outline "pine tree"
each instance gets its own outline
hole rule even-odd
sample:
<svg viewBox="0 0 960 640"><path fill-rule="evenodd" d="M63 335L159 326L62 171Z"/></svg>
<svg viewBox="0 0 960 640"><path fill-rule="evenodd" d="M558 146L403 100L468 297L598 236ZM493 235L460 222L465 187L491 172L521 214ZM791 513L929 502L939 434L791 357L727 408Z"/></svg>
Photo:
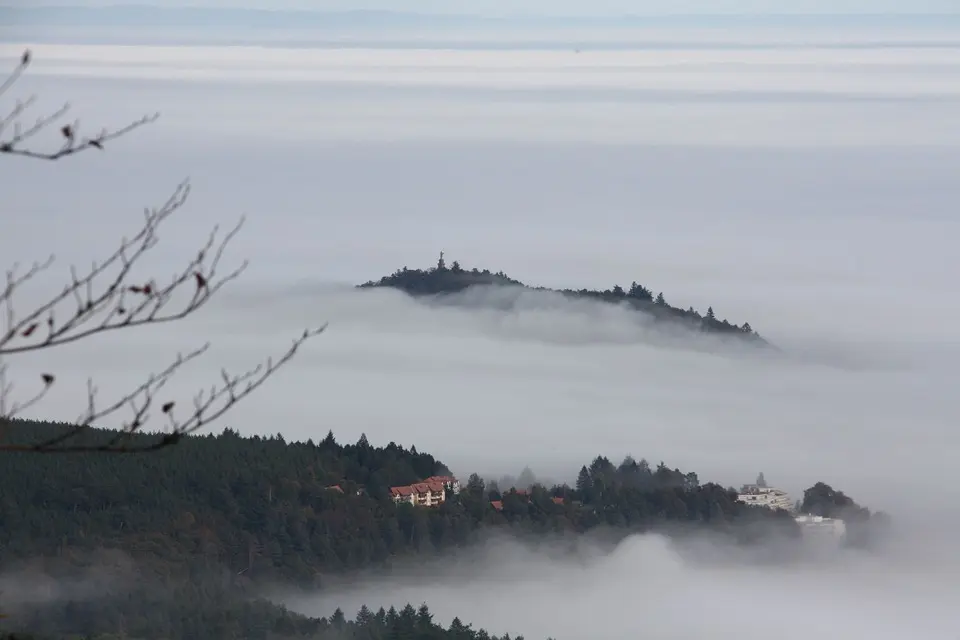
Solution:
<svg viewBox="0 0 960 640"><path fill-rule="evenodd" d="M466 491L467 495L480 498L484 495L485 489L485 484L482 478L476 473L472 473L467 480Z"/></svg>
<svg viewBox="0 0 960 640"><path fill-rule="evenodd" d="M592 485L591 478L586 466L582 466L577 478L576 489L582 499L587 491L589 490Z"/></svg>
<svg viewBox="0 0 960 640"><path fill-rule="evenodd" d="M426 603L423 603L419 608L417 612L417 627L419 631L428 631L432 629L433 625L432 621L433 617Z"/></svg>
<svg viewBox="0 0 960 640"><path fill-rule="evenodd" d="M364 603L358 612L355 620L358 625L362 626L366 626L371 624L374 620L374 615Z"/></svg>
<svg viewBox="0 0 960 640"><path fill-rule="evenodd" d="M346 625L346 621L345 616L342 610L338 607L330 618L330 622L333 627L338 630L343 629Z"/></svg>

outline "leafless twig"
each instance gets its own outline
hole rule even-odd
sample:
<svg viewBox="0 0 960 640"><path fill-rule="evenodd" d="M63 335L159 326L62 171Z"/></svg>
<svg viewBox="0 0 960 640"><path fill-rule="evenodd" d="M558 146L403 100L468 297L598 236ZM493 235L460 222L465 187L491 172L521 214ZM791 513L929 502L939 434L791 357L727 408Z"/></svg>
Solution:
<svg viewBox="0 0 960 640"><path fill-rule="evenodd" d="M72 266L68 282L62 290L21 313L17 305L22 290L54 265L53 255L22 270L16 264L7 271L0 297L0 432L16 417L40 404L57 380L52 372L42 374L36 390L23 401L15 401L8 363L12 356L22 356L82 340L91 336L139 326L161 324L185 318L205 305L222 287L240 276L248 263L220 276L219 269L224 251L243 225L243 219L221 238L216 227L194 257L162 285L154 279L136 279L135 269L158 241L157 229L184 205L191 189L185 180L160 208L145 210L143 224L130 239L124 238L114 252L82 273ZM152 451L174 444L182 437L218 419L291 360L303 343L325 330L325 326L304 331L282 355L237 375L221 371L221 383L194 395L191 409L182 409L174 399L158 397L166 385L184 365L205 353L209 344L177 357L165 369L151 375L139 386L105 405L98 402L98 388L88 380L87 406L74 425L41 442L24 443L5 441L0 434L0 451L61 452L121 452ZM60 151L40 154L19 145L64 115L68 106L38 121L33 127L23 130L17 119L35 101L18 102L8 116L0 119L0 153L54 160L90 148L102 148L102 144L156 118L145 118L112 133L105 132L95 138L78 139L76 125L66 125L60 129L67 142ZM90 427L128 407L131 415L113 436L95 442L78 437ZM165 431L155 439L134 439L150 418L150 411L158 408L165 421ZM13 73L0 84L0 98L16 83L31 62L28 50ZM14 130L12 138L3 139L3 132L12 122ZM186 298L177 305L173 297L182 292Z"/></svg>
<svg viewBox="0 0 960 640"><path fill-rule="evenodd" d="M157 228L184 205L189 193L189 183L183 182L161 208L144 211L144 224L132 238L122 240L119 248L101 262L96 262L82 276L71 266L69 283L58 294L21 316L16 314L15 297L20 288L36 275L53 265L52 257L20 274L16 265L7 272L5 288L0 293L0 304L5 309L6 323L0 337L0 357L67 344L98 333L148 324L156 324L182 319L204 305L224 285L240 276L247 263L219 278L217 272L224 250L242 226L243 219L218 243L218 229L214 228L205 244L187 265L162 286L152 280L136 283L131 281L131 270L157 242ZM169 309L173 294L191 283L194 288L192 295L181 308ZM62 322L56 319L57 308L71 299L75 302L75 309ZM116 269L106 286L98 287L98 279L110 274Z"/></svg>
<svg viewBox="0 0 960 640"><path fill-rule="evenodd" d="M118 129L111 130L103 129L96 135L91 137L81 137L79 121L60 125L60 134L63 140L59 149L48 151L40 151L24 146L26 142L38 134L61 121L69 112L72 106L65 104L51 113L39 116L33 123L24 127L20 121L36 103L35 95L23 100L18 100L9 112L0 115L0 154L14 155L45 160L55 160L93 148L102 150L105 143L125 135L133 130L157 120L159 114L145 116ZM32 55L28 49L22 55L16 67L0 84L0 99L20 80L32 61ZM9 127L12 131L9 135L5 135Z"/></svg>
<svg viewBox="0 0 960 640"><path fill-rule="evenodd" d="M64 452L95 452L118 453L150 452L175 444L185 435L194 432L219 418L259 387L280 368L292 359L300 347L309 339L325 330L327 325L304 331L278 359L271 358L254 368L238 374L231 374L223 369L221 373L222 383L211 387L209 391L200 391L193 397L191 406L182 418L177 418L177 403L171 399L158 405L157 394L183 365L203 354L209 345L204 346L185 355L180 355L164 370L151 376L140 386L108 405L101 407L97 405L97 390L92 381L88 382L88 407L72 426L59 435L40 442L24 444L0 443L0 451L26 451L39 453ZM131 409L131 418L110 438L102 442L86 443L78 440L78 436L94 423L126 407ZM149 419L149 410L158 408L165 417L167 430L155 439L134 443L131 437L140 431ZM0 416L2 422L6 416Z"/></svg>

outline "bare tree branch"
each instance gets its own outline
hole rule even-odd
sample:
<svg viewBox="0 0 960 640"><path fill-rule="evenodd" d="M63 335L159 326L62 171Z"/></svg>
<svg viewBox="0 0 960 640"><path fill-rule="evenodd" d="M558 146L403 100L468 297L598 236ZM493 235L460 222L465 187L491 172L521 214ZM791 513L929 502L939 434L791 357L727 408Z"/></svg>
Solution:
<svg viewBox="0 0 960 640"><path fill-rule="evenodd" d="M97 406L97 390L92 381L88 382L88 407L72 427L57 436L41 442L25 444L0 443L0 451L25 451L39 453L89 452L122 453L150 452L175 444L185 435L192 433L218 419L258 388L277 371L294 357L301 345L326 329L324 325L316 329L306 329L278 359L271 358L252 369L238 374L230 374L224 369L221 374L222 384L213 386L209 391L200 391L192 398L192 406L181 420L175 417L177 405L175 401L169 400L159 405L159 410L165 416L167 430L154 441L143 444L133 444L130 437L139 432L149 419L149 410L157 407L156 395L183 365L203 354L209 345L204 346L184 356L179 354L174 362L161 372L150 376L143 384L103 408ZM131 416L110 440L100 443L73 443L82 432L99 420L120 410L127 405L131 409ZM0 414L0 421L10 418Z"/></svg>
<svg viewBox="0 0 960 640"><path fill-rule="evenodd" d="M235 279L245 270L247 263L219 278L217 272L225 248L241 228L244 218L218 243L218 227L213 229L204 245L187 265L161 287L154 280L131 282L131 271L156 244L158 227L184 205L189 194L189 183L183 182L161 208L145 211L143 225L131 239L123 238L118 249L101 262L93 264L82 276L71 266L70 282L57 294L18 318L15 306L15 295L29 280L52 265L52 257L43 263L36 263L24 274L17 274L16 266L7 272L7 284L0 294L0 303L6 310L6 324L0 336L0 357L72 343L94 334L148 324L157 324L182 319L202 307L222 286ZM169 309L173 293L190 284L195 288L188 301L181 308ZM75 301L75 309L62 322L56 320L58 307L71 298ZM105 286L98 287L98 278L109 275L112 269L117 269Z"/></svg>
<svg viewBox="0 0 960 640"><path fill-rule="evenodd" d="M59 132L64 141L59 149L51 151L40 151L24 146L26 142L38 134L60 122L69 112L72 106L65 104L53 112L40 116L30 125L24 128L20 120L36 103L35 95L23 100L18 100L10 111L4 115L0 115L0 154L6 154L45 160L55 160L93 148L102 150L105 143L125 135L140 127L153 122L159 118L159 113L145 116L118 129L111 130L103 129L93 137L81 137L79 121L62 125ZM29 50L25 50L15 68L0 84L0 99L20 80L32 61L32 56ZM12 134L8 136L4 135L8 128L12 128Z"/></svg>
<svg viewBox="0 0 960 640"><path fill-rule="evenodd" d="M36 389L23 401L13 400L14 386L7 363L13 356L22 356L68 344L99 334L146 325L162 324L186 318L207 303L223 286L240 277L248 263L220 276L219 268L225 249L242 227L243 217L221 240L216 226L193 258L162 286L154 279L135 279L134 269L158 242L157 229L186 203L191 187L185 180L161 207L144 211L144 223L130 239L124 237L115 251L82 273L71 265L69 280L62 290L19 313L17 303L23 290L55 264L54 255L23 270L16 263L8 271L0 293L0 451L59 452L125 452L152 451L177 443L181 437L201 428L224 415L292 359L302 344L325 330L327 325L304 331L282 355L236 375L222 370L220 383L193 396L191 408L181 407L174 398L157 399L165 387L183 366L206 353L209 344L177 357L163 370L150 375L144 383L108 403L98 403L98 390L91 378L88 382L87 406L71 427L41 442L24 443L4 441L2 431L15 418L40 404L57 380L53 372L42 373ZM54 160L90 148L102 148L102 144L153 120L148 117L111 133L104 132L96 138L78 139L76 125L64 125L60 132L67 141L60 151L48 153L33 152L19 145L67 113L67 106L24 131L17 120L34 102L33 98L17 104L7 116L0 119L0 153ZM92 426L127 408L131 412L115 435L105 440L94 442L78 437ZM144 428L156 408L163 415L165 431L154 440L133 439ZM11 75L0 84L0 98L20 79L30 62L29 50ZM3 139L4 129L12 124L14 131L10 139ZM175 304L174 296L182 291L186 300Z"/></svg>

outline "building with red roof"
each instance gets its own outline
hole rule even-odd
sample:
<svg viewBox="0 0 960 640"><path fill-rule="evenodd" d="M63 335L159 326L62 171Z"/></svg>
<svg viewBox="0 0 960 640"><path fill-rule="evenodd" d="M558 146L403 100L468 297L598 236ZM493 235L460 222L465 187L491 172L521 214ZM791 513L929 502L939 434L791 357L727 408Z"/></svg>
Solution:
<svg viewBox="0 0 960 640"><path fill-rule="evenodd" d="M391 487L390 492L396 504L408 503L415 506L436 506L445 502L448 489L454 494L459 492L459 481L450 476L434 476L421 482L408 485Z"/></svg>

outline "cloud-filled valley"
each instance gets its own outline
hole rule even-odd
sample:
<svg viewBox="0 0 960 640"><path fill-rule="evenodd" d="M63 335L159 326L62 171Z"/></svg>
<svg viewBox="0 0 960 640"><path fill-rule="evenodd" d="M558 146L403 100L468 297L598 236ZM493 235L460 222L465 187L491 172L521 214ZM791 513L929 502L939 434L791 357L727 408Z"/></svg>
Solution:
<svg viewBox="0 0 960 640"><path fill-rule="evenodd" d="M958 629L954 526L960 524L958 405L958 199L960 47L796 45L791 50L473 51L397 49L35 45L36 68L22 88L52 106L68 98L91 130L159 109L162 119L99 153L52 165L0 158L5 206L0 243L5 264L58 254L57 270L22 295L23 309L56 286L69 264L103 255L186 175L195 187L189 203L169 222L149 267L164 276L202 243L210 226L249 216L227 259L251 258L250 270L197 315L179 323L80 342L39 357L9 358L21 394L46 370L59 376L41 417L70 419L81 411L90 374L107 397L167 363L175 352L213 341L211 352L168 385L177 398L218 380L220 366L239 370L281 350L305 327L330 324L295 360L218 427L316 442L332 429L340 442L399 443L433 453L458 475L533 472L568 483L596 455L644 457L728 486L751 481L759 470L795 497L820 480L895 518L899 537L887 555L848 554L833 564L755 566L709 544L710 563L655 536L630 537L609 554L589 547L567 560L497 537L461 556L462 564L430 561L406 576L366 581L334 595L290 599L291 608L318 615L370 605L428 602L437 617L531 638L757 638L778 637L949 638ZM402 267L430 267L441 251L465 265L504 272L532 286L604 289L637 281L681 308L693 307L752 327L781 349L776 354L722 343L709 336L666 334L624 308L533 291L471 290L445 306L412 299L397 291L352 288ZM0 61L11 62L23 47L4 42Z"/></svg>
<svg viewBox="0 0 960 640"><path fill-rule="evenodd" d="M523 629L525 637L618 639L644 636L667 640L703 638L758 640L769 638L774 628L777 638L797 640L817 634L896 640L908 637L948 638L959 620L951 605L958 593L952 581L957 564L924 564L922 573L905 569L903 561L856 557L798 564L752 564L737 558L730 549L701 542L695 553L654 534L628 537L611 549L581 541L574 552L552 553L550 547L535 549L511 539L496 539L475 550L417 569L400 570L396 576L343 588L335 597L293 598L289 605L308 613L330 615L338 607L349 614L368 601L401 608L407 603L428 602L433 613L447 625L455 615L464 620L481 620L494 633Z"/></svg>

